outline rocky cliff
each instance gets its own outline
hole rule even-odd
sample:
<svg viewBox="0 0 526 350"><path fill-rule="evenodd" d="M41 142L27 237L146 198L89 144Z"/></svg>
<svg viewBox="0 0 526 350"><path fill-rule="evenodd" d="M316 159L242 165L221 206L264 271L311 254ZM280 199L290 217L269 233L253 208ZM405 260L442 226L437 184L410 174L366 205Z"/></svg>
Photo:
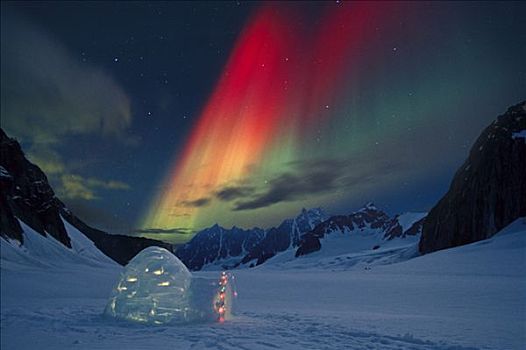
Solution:
<svg viewBox="0 0 526 350"><path fill-rule="evenodd" d="M39 167L27 160L18 142L8 137L2 129L0 129L0 236L6 238L17 240L23 245L24 241L23 231L18 220L20 220L45 237L50 236L57 240L70 249L71 243L62 218L68 222L93 241L97 248L118 263L124 265L140 251L149 246L160 246L171 250L171 245L160 241L122 235L112 235L88 226L72 213L56 196L48 181L46 176Z"/></svg>
<svg viewBox="0 0 526 350"><path fill-rule="evenodd" d="M447 193L432 209L425 221L419 247L421 254L457 246L489 238L519 217L526 216L526 102L522 102L508 109L506 113L500 116L484 130L471 149L468 158L456 173Z"/></svg>

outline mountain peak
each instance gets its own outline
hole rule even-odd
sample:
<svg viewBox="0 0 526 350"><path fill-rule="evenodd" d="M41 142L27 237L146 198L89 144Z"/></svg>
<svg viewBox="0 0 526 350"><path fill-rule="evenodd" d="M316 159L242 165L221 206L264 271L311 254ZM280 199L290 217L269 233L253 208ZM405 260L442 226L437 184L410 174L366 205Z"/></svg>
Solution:
<svg viewBox="0 0 526 350"><path fill-rule="evenodd" d="M372 202L368 202L364 204L361 209L358 210L358 212L369 211L378 211L378 209L374 203Z"/></svg>
<svg viewBox="0 0 526 350"><path fill-rule="evenodd" d="M309 208L311 209L302 208L301 212L300 213L296 218L305 217L325 217L327 216L323 209L321 207L318 207L314 208Z"/></svg>
<svg viewBox="0 0 526 350"><path fill-rule="evenodd" d="M378 209L377 208L373 202L370 202L366 203L364 207L368 209L374 210Z"/></svg>
<svg viewBox="0 0 526 350"><path fill-rule="evenodd" d="M222 229L222 227L217 223L216 222L213 226L209 227L209 230L213 231L217 231Z"/></svg>

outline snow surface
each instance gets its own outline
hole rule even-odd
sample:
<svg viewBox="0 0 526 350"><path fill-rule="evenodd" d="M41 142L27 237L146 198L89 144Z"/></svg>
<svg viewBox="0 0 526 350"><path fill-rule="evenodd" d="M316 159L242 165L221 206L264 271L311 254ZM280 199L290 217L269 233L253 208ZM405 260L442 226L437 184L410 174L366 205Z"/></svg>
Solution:
<svg viewBox="0 0 526 350"><path fill-rule="evenodd" d="M283 263L272 261L254 269L235 271L238 294L235 318L224 323L198 323L186 325L142 325L106 318L102 313L113 286L123 269L114 263L96 263L85 250L68 250L50 237L39 240L36 233L24 225L24 235L29 238L27 247L19 248L15 243L1 239L1 349L207 349L415 349L526 349L526 280L523 275L526 268L526 219L520 219L492 238L484 241L407 260L414 252L416 243L403 246L397 243L375 250L363 250L331 256L329 251ZM197 272L197 276L213 278L218 272ZM81 237L71 237L75 243ZM326 264L330 258L335 264Z"/></svg>
<svg viewBox="0 0 526 350"><path fill-rule="evenodd" d="M94 266L100 267L111 266L118 266L114 261L98 250L92 241L71 225L67 221L63 220L67 232L71 239L72 249L69 249L50 235L45 237L33 230L23 222L19 221L23 231L24 239L24 244L20 245L18 241L13 240L8 245L4 239L0 247L1 251L1 263L2 270L11 268L16 269L30 269L37 266L44 268L49 268L69 265Z"/></svg>

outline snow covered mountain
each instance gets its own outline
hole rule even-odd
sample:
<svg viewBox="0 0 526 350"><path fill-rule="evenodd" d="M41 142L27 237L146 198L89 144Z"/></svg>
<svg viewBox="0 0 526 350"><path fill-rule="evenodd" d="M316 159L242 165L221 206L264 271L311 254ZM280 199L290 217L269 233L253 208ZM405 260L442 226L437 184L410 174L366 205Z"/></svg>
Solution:
<svg viewBox="0 0 526 350"><path fill-rule="evenodd" d="M347 216L343 215L334 216L323 222L318 225L312 230L303 235L295 254L296 257L306 255L318 251L322 248L324 241L334 240L336 238L344 238L338 242L341 252L355 250L358 245L362 249L378 249L384 241L396 238L404 238L408 236L417 236L420 232L426 213L406 213L401 215L397 215L393 218L389 217L386 213L380 210L373 203L368 203L361 209ZM360 237L373 238L373 240L367 239L355 240L356 237ZM352 238L352 242L345 242L346 237Z"/></svg>
<svg viewBox="0 0 526 350"><path fill-rule="evenodd" d="M284 220L279 226L269 229L266 233L265 237L241 259L241 264L252 266L260 265L277 254L284 251L297 248L303 235L313 229L328 217L321 208L315 208L307 210L304 207L301 212L296 218Z"/></svg>
<svg viewBox="0 0 526 350"><path fill-rule="evenodd" d="M196 234L191 241L181 246L176 250L176 254L190 270L200 270L204 268L233 268L241 265L254 266L262 263L279 252L298 246L302 234L313 228L317 224L323 221L327 216L320 208L308 209L303 209L297 217L284 220L279 226L264 230L260 228L242 229L234 226L230 229L223 228L217 224Z"/></svg>
<svg viewBox="0 0 526 350"><path fill-rule="evenodd" d="M278 226L265 230L258 228L246 230L235 227L228 229L216 225L201 231L189 242L178 249L175 254L192 270L211 269L227 269L260 266L268 261L281 262L318 251L326 242L329 248L323 250L323 256L360 251L376 250L391 241L397 241L387 246L397 246L411 244L415 245L420 235L426 213L406 213L390 217L370 203L359 210L347 216L342 215L329 217L319 208L303 209L297 217L285 220ZM336 250L330 248L336 239Z"/></svg>
<svg viewBox="0 0 526 350"><path fill-rule="evenodd" d="M118 263L124 265L140 251L146 247L154 245L163 247L171 250L171 245L160 241L122 235L112 235L88 226L72 213L55 195L53 190L49 184L46 176L39 167L27 160L18 142L10 138L0 128L0 236L7 240L11 244L20 245L26 248L30 242L29 237L36 233L49 240L62 245L67 249L75 251L75 247L71 237L80 234L88 238L98 250ZM37 252L38 248L28 250L43 259L43 254ZM58 259L58 256L50 255L50 259Z"/></svg>
<svg viewBox="0 0 526 350"><path fill-rule="evenodd" d="M456 173L448 191L430 212L425 222L419 247L420 253L428 253L438 250L466 244L489 238L515 220L526 215L526 100L509 109L482 132L470 151L469 157Z"/></svg>
<svg viewBox="0 0 526 350"><path fill-rule="evenodd" d="M256 228L246 230L236 227L229 229L224 228L216 224L199 232L187 243L179 247L175 253L184 264L191 270L200 270L206 265L213 264L225 265L234 264L262 240L265 234L264 229Z"/></svg>

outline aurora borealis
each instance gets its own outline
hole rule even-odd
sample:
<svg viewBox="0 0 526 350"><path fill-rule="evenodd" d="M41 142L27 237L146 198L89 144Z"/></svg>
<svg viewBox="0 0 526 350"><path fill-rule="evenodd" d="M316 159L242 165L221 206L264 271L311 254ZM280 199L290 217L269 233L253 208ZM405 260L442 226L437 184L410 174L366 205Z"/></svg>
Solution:
<svg viewBox="0 0 526 350"><path fill-rule="evenodd" d="M517 2L226 2L2 3L2 128L20 140L30 159L43 168L61 199L88 223L110 232L142 235L178 243L188 240L195 231L216 223L224 226L267 227L296 214L303 207L322 207L332 214L348 213L369 200L392 214L408 210L425 211L444 193L456 167L463 161L474 138L504 108L524 98L526 87L526 34L521 21L525 6Z"/></svg>
<svg viewBox="0 0 526 350"><path fill-rule="evenodd" d="M344 77L351 74L364 42L373 36L377 24L382 21L382 14L391 10L389 3L379 7L368 3L357 3L350 6L328 8L316 28L310 28L300 21L293 25L289 24L290 19L301 15L301 7L289 8L285 5L267 5L256 11L241 34L217 85L192 132L179 160L175 164L167 180L166 189L153 202L143 226L170 229L176 221L182 227L196 228L213 223L214 218L240 217L239 211L264 207L248 199L233 200L233 210L226 202L231 202L234 192L264 197L265 185L288 165L299 159L305 150L312 152L310 145L323 148L327 143L320 140L323 128L335 117L328 109L338 107L338 97L345 81ZM308 31L312 37L306 40Z"/></svg>
<svg viewBox="0 0 526 350"><path fill-rule="evenodd" d="M399 158L405 156L418 160L416 152L404 144L411 124L428 124L420 132L433 128L437 112L454 110L456 90L477 90L477 79L459 76L448 81L440 73L455 67L427 53L414 53L423 61L416 66L400 66L400 51L409 49L417 42L432 39L412 31L422 23L436 20L426 14L426 6L409 4L355 2L324 8L314 22L302 7L282 4L265 4L248 20L210 97L204 106L181 154L174 163L161 192L152 202L142 226L168 229L175 227L199 229L218 221L226 225L258 225L254 218L274 218L278 212L292 215L303 206L334 205L368 187L400 186L404 181L426 176L424 171L416 169L398 170L398 166L411 160ZM463 42L454 37L443 44L459 50ZM396 77L397 85L386 81L389 75ZM364 158L370 158L373 165L364 164ZM437 144L424 146L441 147L437 140L430 139ZM287 194L300 181L300 188ZM351 169L354 162L359 165L359 169ZM453 105L440 107L446 102Z"/></svg>

